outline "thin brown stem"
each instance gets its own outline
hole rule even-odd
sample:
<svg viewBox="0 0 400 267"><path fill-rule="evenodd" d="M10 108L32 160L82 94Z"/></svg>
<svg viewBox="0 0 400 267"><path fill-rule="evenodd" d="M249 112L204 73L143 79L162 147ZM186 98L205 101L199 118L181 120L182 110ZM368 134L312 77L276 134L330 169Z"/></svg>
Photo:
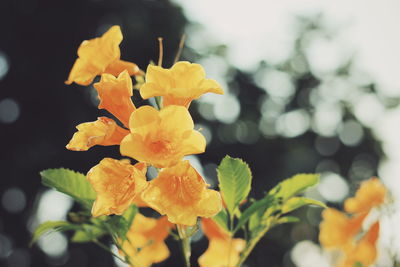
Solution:
<svg viewBox="0 0 400 267"><path fill-rule="evenodd" d="M158 66L162 67L163 57L163 39L162 37L158 37L159 47L159 51Z"/></svg>
<svg viewBox="0 0 400 267"><path fill-rule="evenodd" d="M174 64L179 60L183 50L184 44L186 39L186 35L184 33L181 37L179 44L178 50L175 57L174 62Z"/></svg>

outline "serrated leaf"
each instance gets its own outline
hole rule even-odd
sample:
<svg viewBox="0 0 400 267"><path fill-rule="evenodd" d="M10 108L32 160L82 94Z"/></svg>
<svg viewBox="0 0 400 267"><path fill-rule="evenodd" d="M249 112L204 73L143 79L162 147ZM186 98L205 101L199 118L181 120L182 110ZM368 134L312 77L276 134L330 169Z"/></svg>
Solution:
<svg viewBox="0 0 400 267"><path fill-rule="evenodd" d="M230 214L234 214L235 210L243 200L247 198L251 188L251 182L252 178L251 171L248 165L240 159L236 158L232 158L227 155L221 162L217 170L220 190L228 210Z"/></svg>
<svg viewBox="0 0 400 267"><path fill-rule="evenodd" d="M292 223L299 222L300 220L299 218L292 216L284 216L286 217L282 217L277 220L276 224Z"/></svg>
<svg viewBox="0 0 400 267"><path fill-rule="evenodd" d="M37 241L41 236L51 231L61 231L74 230L79 229L79 226L70 223L65 221L46 221L38 226L34 231L32 239L30 243L31 245Z"/></svg>
<svg viewBox="0 0 400 267"><path fill-rule="evenodd" d="M74 234L71 239L72 242L81 243L93 241L95 239L97 239L102 236L106 233L103 229L95 225L83 224L85 225L81 225L82 230L77 230Z"/></svg>
<svg viewBox="0 0 400 267"><path fill-rule="evenodd" d="M216 222L216 223L224 229L228 231L229 231L228 226L228 215L225 209L222 209L218 214L211 218Z"/></svg>
<svg viewBox="0 0 400 267"><path fill-rule="evenodd" d="M96 194L92 188L89 182L83 174L64 168L58 169L48 169L41 172L40 173L42 180L43 185L53 188L72 197L75 200L90 208L92 204L96 197Z"/></svg>
<svg viewBox="0 0 400 267"><path fill-rule="evenodd" d="M245 225L245 223L249 220L251 216L258 212L263 211L268 208L268 207L274 203L274 198L270 196L266 196L266 197L251 204L248 208L243 211L233 232L235 232Z"/></svg>
<svg viewBox="0 0 400 267"><path fill-rule="evenodd" d="M281 199L285 200L294 196L298 194L303 193L306 189L319 183L319 174L298 174L294 176L285 180L280 183L269 192L269 194Z"/></svg>
<svg viewBox="0 0 400 267"><path fill-rule="evenodd" d="M294 197L289 199L283 204L282 209L282 214L287 213L297 209L306 205L314 205L326 208L326 206L323 202L316 200L304 197Z"/></svg>

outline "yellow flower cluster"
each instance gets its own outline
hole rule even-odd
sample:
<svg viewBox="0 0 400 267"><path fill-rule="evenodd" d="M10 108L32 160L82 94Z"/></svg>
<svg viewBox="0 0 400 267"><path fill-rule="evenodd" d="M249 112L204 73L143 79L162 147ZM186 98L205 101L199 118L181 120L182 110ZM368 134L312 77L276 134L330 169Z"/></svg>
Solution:
<svg viewBox="0 0 400 267"><path fill-rule="evenodd" d="M117 118L120 123L106 117L100 117L97 121L83 123L77 126L78 130L66 147L70 150L84 151L96 145L120 145L121 154L139 161L134 166L126 159L119 160L106 158L88 172L87 177L98 195L92 209L92 216L121 214L132 204L150 207L167 217L158 220L137 215L128 236L131 241L129 246L141 249L139 253L133 254L145 266L161 261L170 255L163 241L166 237L164 229L167 222L182 225L195 225L198 217L212 217L222 209L221 193L210 189L198 172L183 157L187 155L204 153L206 144L204 136L194 129L194 124L188 109L191 101L208 92L223 94L223 90L217 82L211 79L206 79L204 69L200 65L187 62L177 62L170 69L149 65L145 77L145 83L139 88L142 98L161 97L163 107L159 110L147 105L136 108L132 101L133 87L131 76L144 74L135 64L120 60L119 45L123 39L119 26L113 26L103 36L83 42L78 49L78 57L68 77L67 84L74 82L81 85L89 85L97 75L101 75L100 81L94 84L100 100L99 109L105 109ZM147 166L153 166L159 169L158 177L149 182L146 178ZM144 249L144 239L150 239L154 241L151 246ZM153 249L161 252L157 256Z"/></svg>
<svg viewBox="0 0 400 267"><path fill-rule="evenodd" d="M347 214L332 208L325 209L322 215L323 220L320 226L320 233L319 237L321 245L328 249L337 249L341 251L343 255L337 265L340 267L354 267L355 263L360 263L365 267L371 266L375 262L377 255L376 243L379 236L379 221L374 222L368 229L363 229L363 222L373 208L381 204L385 201L387 190L377 178L373 178L362 183L355 196L345 201L344 208Z"/></svg>

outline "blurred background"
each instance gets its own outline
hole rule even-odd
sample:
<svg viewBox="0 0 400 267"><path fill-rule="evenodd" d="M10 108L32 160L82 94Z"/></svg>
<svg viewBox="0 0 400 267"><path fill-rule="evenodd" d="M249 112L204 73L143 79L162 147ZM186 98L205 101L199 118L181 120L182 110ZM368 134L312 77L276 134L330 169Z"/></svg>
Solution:
<svg viewBox="0 0 400 267"><path fill-rule="evenodd" d="M41 185L39 171L48 168L66 167L85 173L105 156L119 158L118 147L95 147L86 152L69 152L65 147L79 123L93 121L105 112L97 109L97 99L92 87L66 86L64 82L76 57L76 51L81 41L99 36L113 25L121 25L124 36L121 51L122 59L135 62L144 70L150 61L158 58L157 36L164 37L164 67L170 66L176 53L180 37L184 33L188 36L182 59L203 64L208 77L218 80L227 92L224 96L206 95L191 105L190 109L198 128L202 128L208 142L206 153L190 158L211 185L216 186L216 167L225 154L243 158L251 167L254 176L252 197L259 198L280 180L300 172L317 172L322 174L321 184L307 194L340 209L343 200L352 194L362 180L378 175L391 190L394 196L400 194L398 175L400 171L400 59L399 2L395 0L320 1L316 0L250 0L246 1L210 0L67 0L52 1L38 0L0 0L0 131L1 141L0 164L0 266L16 267L37 266L53 266L96 267L117 265L112 258L92 244L69 244L66 234L55 233L44 237L33 247L28 246L32 231L40 222L65 219L69 210L78 209L69 198ZM329 256L318 247L318 228L321 210L317 208L301 209L297 215L303 218L303 222L275 228L260 242L247 262L247 266L321 267L329 266ZM385 220L380 242L383 249L377 266L391 266L388 255L400 255L400 233L396 230L400 217L396 213ZM175 242L169 240L172 258L156 266L179 266L181 260ZM193 259L197 258L208 246L200 232L193 241ZM138 106L144 103L136 92L134 100Z"/></svg>

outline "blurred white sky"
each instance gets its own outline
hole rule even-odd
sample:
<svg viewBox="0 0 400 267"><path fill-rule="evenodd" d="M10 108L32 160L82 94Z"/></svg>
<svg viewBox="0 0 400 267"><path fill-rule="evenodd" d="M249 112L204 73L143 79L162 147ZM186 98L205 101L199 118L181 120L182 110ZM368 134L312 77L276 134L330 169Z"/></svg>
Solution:
<svg viewBox="0 0 400 267"><path fill-rule="evenodd" d="M311 49L309 57L312 69L328 69L338 66L350 56L354 56L357 69L366 73L371 79L377 83L380 93L387 96L400 96L400 1L396 0L290 0L249 0L245 1L231 0L174 0L179 4L184 7L184 11L189 19L204 26L204 30L198 34L188 36L188 44L195 49L200 50L210 45L224 44L228 46L228 61L242 70L252 71L260 60L266 60L273 63L277 63L289 56L291 44L295 35L295 16L311 16L322 14L324 18L325 27L335 32L334 42L317 42ZM373 129L378 139L382 140L385 152L388 156L387 160L381 162L379 174L395 195L400 195L400 185L399 181L400 165L400 108L390 110L379 115L375 107L368 105L363 107L364 116L374 121L368 125ZM392 235L396 240L400 240L400 233L390 232L383 235ZM393 223L400 225L400 215L395 218ZM320 262L315 265L308 263L307 267L322 266ZM396 244L396 250L400 252L400 245Z"/></svg>

